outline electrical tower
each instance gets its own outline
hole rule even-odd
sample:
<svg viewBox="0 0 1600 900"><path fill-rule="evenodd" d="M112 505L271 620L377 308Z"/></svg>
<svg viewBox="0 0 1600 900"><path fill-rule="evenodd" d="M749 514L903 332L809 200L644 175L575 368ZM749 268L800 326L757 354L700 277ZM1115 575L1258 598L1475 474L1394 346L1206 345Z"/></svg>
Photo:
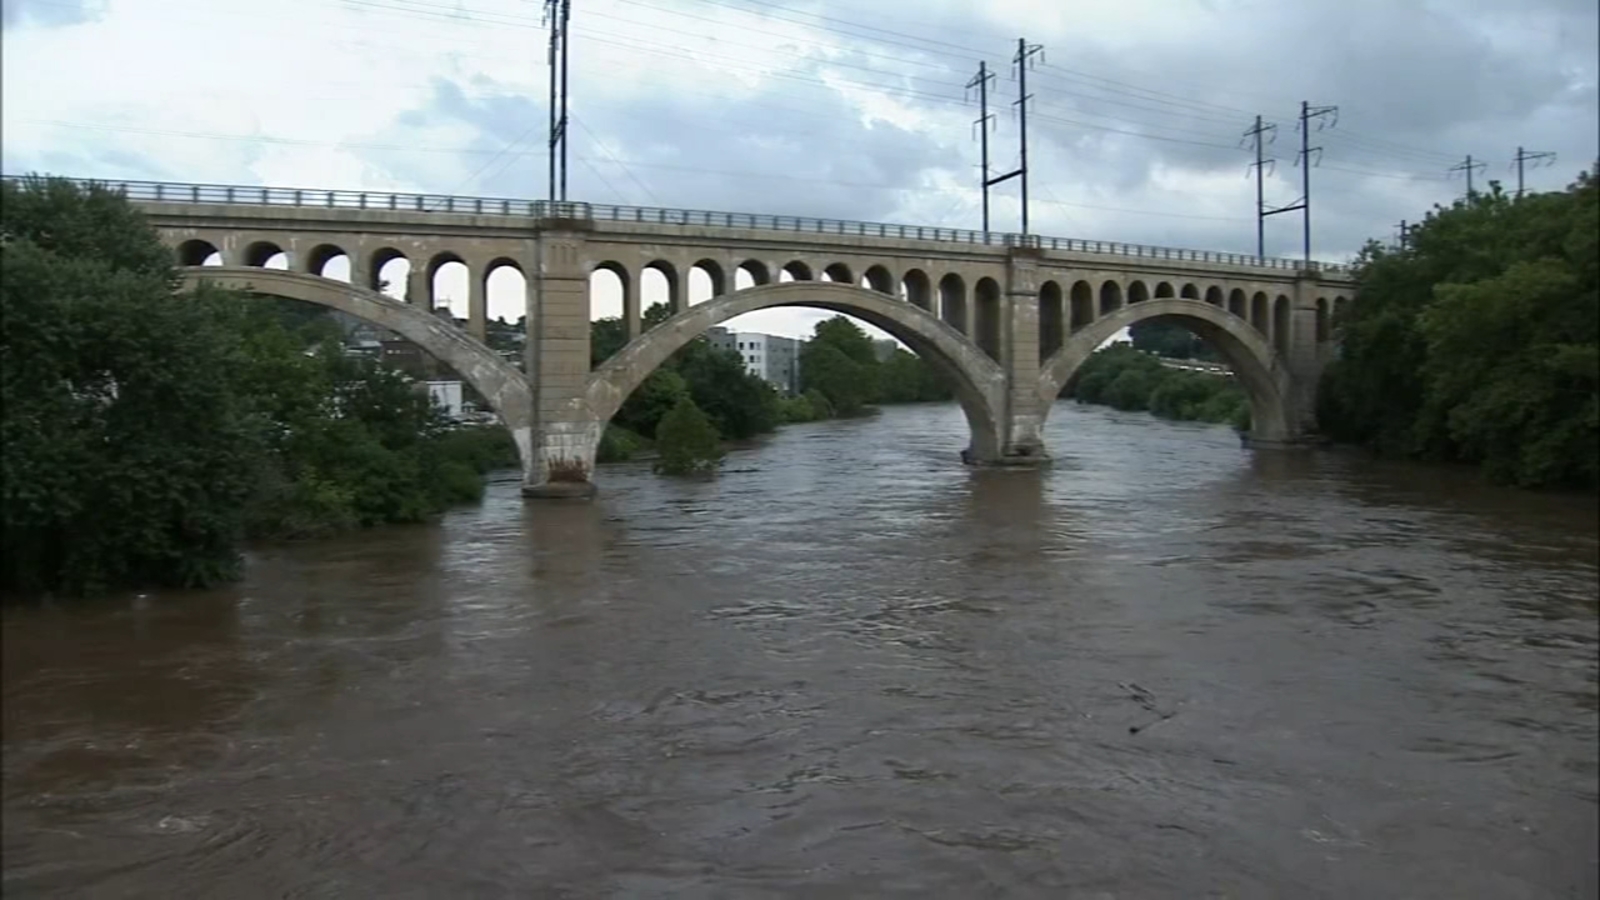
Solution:
<svg viewBox="0 0 1600 900"><path fill-rule="evenodd" d="M1255 126L1245 132L1245 137L1254 139L1256 158L1251 167L1255 170L1257 183L1257 221L1258 257L1264 257L1264 219L1269 216L1296 211L1303 212L1303 261L1309 265L1311 258L1310 169L1313 164L1312 153L1319 162L1323 148L1308 145L1312 119L1317 121L1317 130L1337 123L1338 106L1311 106L1308 101L1303 101L1296 129L1301 133L1301 146L1294 163L1302 168L1302 196L1292 204L1271 209L1266 208L1264 202L1264 167L1276 161L1263 159L1263 135L1270 132L1275 140L1276 125L1263 125L1261 117L1257 116Z"/></svg>
<svg viewBox="0 0 1600 900"><path fill-rule="evenodd" d="M1298 127L1302 136L1302 146L1297 162L1302 168L1303 197L1300 204L1303 214L1303 260L1308 266L1311 261L1311 212L1310 170L1313 165L1311 154L1315 152L1319 164L1323 147L1309 147L1310 120L1317 119L1317 130L1337 125L1338 106L1324 106L1312 107L1307 101L1303 101Z"/></svg>
<svg viewBox="0 0 1600 900"><path fill-rule="evenodd" d="M978 73L966 85L967 90L977 87L980 106L980 117L974 122L979 132L981 147L981 167L980 180L982 195L982 229L985 234L989 233L990 223L989 188L992 183L989 177L989 144L988 137L994 118L988 110L988 85L996 77L987 68L986 62L980 62Z"/></svg>
<svg viewBox="0 0 1600 900"><path fill-rule="evenodd" d="M1013 75L1019 83L1019 97L1012 105L1017 108L1019 118L1020 152L1020 164L1018 168L1003 175L988 179L985 168L985 203L987 207L987 187L1015 178L1021 178L1021 234L1028 235L1029 229L1027 139L1027 102L1030 98L1026 86L1026 73L1032 65L1032 58L1036 55L1042 56L1043 46L1038 44L1028 44L1024 38L1019 38L1013 61L1014 68ZM980 67L980 77L985 71L984 67Z"/></svg>
<svg viewBox="0 0 1600 900"><path fill-rule="evenodd" d="M1398 227L1399 248L1403 250L1408 248L1410 233L1410 226L1406 220L1400 220Z"/></svg>
<svg viewBox="0 0 1600 900"><path fill-rule="evenodd" d="M544 21L550 28L550 42L548 58L549 76L549 181L548 194L551 201L565 201L567 194L568 58L570 6L572 0L545 0Z"/></svg>
<svg viewBox="0 0 1600 900"><path fill-rule="evenodd" d="M1275 168L1275 159L1269 160L1264 157L1264 145L1276 140L1276 124L1263 124L1262 117L1258 115L1252 128L1244 132L1244 138L1252 140L1255 158L1246 171L1253 169L1256 177L1257 258L1264 257L1264 221L1267 216L1286 210L1267 211L1264 202L1264 174L1266 167L1270 165Z"/></svg>
<svg viewBox="0 0 1600 900"><path fill-rule="evenodd" d="M1479 162L1475 163L1469 153L1463 162L1450 168L1448 172L1464 171L1466 175L1466 195L1469 199L1474 195L1473 176L1474 171L1486 168L1486 164Z"/></svg>
<svg viewBox="0 0 1600 900"><path fill-rule="evenodd" d="M1553 164L1556 157L1555 152L1543 151L1530 152L1519 146L1514 162L1517 175L1517 187L1516 196L1520 198L1524 192L1524 163L1529 162L1538 163L1543 162L1547 165Z"/></svg>

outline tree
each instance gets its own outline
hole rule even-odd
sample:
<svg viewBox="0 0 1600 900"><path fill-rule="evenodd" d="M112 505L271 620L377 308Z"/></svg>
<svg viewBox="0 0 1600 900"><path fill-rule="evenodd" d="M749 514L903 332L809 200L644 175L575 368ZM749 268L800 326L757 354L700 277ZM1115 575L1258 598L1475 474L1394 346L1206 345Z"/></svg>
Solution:
<svg viewBox="0 0 1600 900"><path fill-rule="evenodd" d="M1474 463L1492 480L1526 486L1600 486L1596 460L1600 444L1600 240L1600 190L1592 173L1584 173L1565 191L1511 198L1494 182L1488 191L1434 210L1413 230L1407 247L1396 250L1370 243L1358 261L1359 294L1336 326L1341 331L1341 355L1328 367L1319 391L1318 419L1323 431L1336 439L1365 444L1383 454Z"/></svg>
<svg viewBox="0 0 1600 900"><path fill-rule="evenodd" d="M622 349L628 343L624 323L620 318L611 317L595 320L591 325L591 368L596 368Z"/></svg>
<svg viewBox="0 0 1600 900"><path fill-rule="evenodd" d="M850 358L843 350L831 343L812 340L800 353L801 382L806 392L817 391L827 399L828 405L839 416L858 415L872 397L872 379L868 367Z"/></svg>
<svg viewBox="0 0 1600 900"><path fill-rule="evenodd" d="M82 189L65 180L32 178L0 187L0 323L6 353L0 354L0 511L3 522L0 591L88 593L140 585L199 586L225 579L237 569L236 543L261 448L254 423L231 390L236 358L226 316L205 298L177 297L170 253L124 198L100 187Z"/></svg>
<svg viewBox="0 0 1600 900"><path fill-rule="evenodd" d="M702 409L720 434L729 440L744 440L773 430L778 423L777 394L763 379L748 372L740 355L736 351L716 349L703 339L689 343L676 354L675 365L687 383L696 405Z"/></svg>
<svg viewBox="0 0 1600 900"><path fill-rule="evenodd" d="M714 470L723 456L719 435L710 421L691 398L684 397L661 419L656 431L658 458L653 468L659 473L670 475L685 475L706 473Z"/></svg>

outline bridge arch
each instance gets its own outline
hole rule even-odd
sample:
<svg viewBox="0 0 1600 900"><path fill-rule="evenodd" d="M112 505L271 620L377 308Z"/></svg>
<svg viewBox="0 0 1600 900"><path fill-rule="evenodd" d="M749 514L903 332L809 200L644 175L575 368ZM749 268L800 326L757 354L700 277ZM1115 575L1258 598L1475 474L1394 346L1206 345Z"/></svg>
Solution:
<svg viewBox="0 0 1600 900"><path fill-rule="evenodd" d="M215 257L217 261L211 265L220 265L224 264L219 250L215 245L203 239L196 238L185 241L179 245L176 251L177 261L180 266L199 266L206 265L207 261Z"/></svg>
<svg viewBox="0 0 1600 900"><path fill-rule="evenodd" d="M464 332L419 309L372 290L328 278L289 271L257 268L204 266L179 268L184 288L191 289L206 281L223 288L302 301L339 311L398 333L453 369L474 387L487 401L515 437L526 475L532 462L531 435L532 394L525 375Z"/></svg>
<svg viewBox="0 0 1600 900"><path fill-rule="evenodd" d="M981 460L998 458L1006 379L1004 371L969 339L927 311L889 295L850 284L820 281L801 281L751 287L700 303L644 334L595 370L589 377L584 394L590 418L588 455L591 463L605 425L643 381L679 349L717 324L742 314L775 307L802 307L820 309L856 316L894 336L950 379L971 431L970 455Z"/></svg>
<svg viewBox="0 0 1600 900"><path fill-rule="evenodd" d="M1218 351L1231 367L1250 399L1252 436L1276 441L1288 437L1288 403L1292 395L1288 371L1266 337L1241 319L1209 304L1181 298L1154 298L1119 309L1101 317L1082 330L1069 336L1061 349L1044 364L1039 381L1040 398L1046 415L1063 389L1093 352L1120 330L1143 320L1166 319L1182 323Z"/></svg>

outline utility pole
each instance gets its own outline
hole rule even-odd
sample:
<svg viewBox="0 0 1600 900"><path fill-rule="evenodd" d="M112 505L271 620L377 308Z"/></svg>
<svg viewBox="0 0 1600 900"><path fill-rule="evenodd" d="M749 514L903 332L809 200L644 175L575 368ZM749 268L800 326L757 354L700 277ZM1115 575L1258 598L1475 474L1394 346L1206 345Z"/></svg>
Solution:
<svg viewBox="0 0 1600 900"><path fill-rule="evenodd" d="M989 190L991 183L989 177L989 145L988 136L994 117L988 112L988 84L994 80L994 74L987 69L986 62L981 61L977 75L965 85L968 90L977 87L980 105L980 117L974 122L980 133L981 151L981 166L980 181L982 193L982 229L985 234L989 233L990 221Z"/></svg>
<svg viewBox="0 0 1600 900"><path fill-rule="evenodd" d="M1028 174L1027 153L1027 102L1030 98L1026 86L1026 71L1031 67L1031 58L1037 54L1042 54L1042 45L1028 44L1024 38L1018 38L1018 51L1013 58L1014 76L1019 81L1019 99L1012 104L1018 111L1020 126L1019 130L1021 147L1019 168L1010 172L985 181L985 187L1001 183L1015 177L1021 179L1021 233L1026 236L1029 232Z"/></svg>
<svg viewBox="0 0 1600 900"><path fill-rule="evenodd" d="M571 0L545 0L544 18L550 29L550 42L548 58L549 74L549 200L565 201L567 194L568 56L568 24L570 17Z"/></svg>
<svg viewBox="0 0 1600 900"><path fill-rule="evenodd" d="M1481 162L1475 163L1469 153L1463 162L1450 168L1447 172L1464 171L1466 175L1467 196L1469 200L1474 195L1473 180L1473 171L1484 169L1487 165Z"/></svg>
<svg viewBox="0 0 1600 900"><path fill-rule="evenodd" d="M1315 151L1320 162L1322 147L1313 148L1309 146L1310 121L1317 118L1317 127L1319 131L1326 125L1337 125L1338 106L1326 106L1312 107L1308 101L1303 101L1298 127L1302 136L1302 147L1297 161L1302 167L1303 194L1300 207L1303 212L1303 261L1309 265L1311 258L1310 169L1312 165L1311 152ZM1331 117L1326 123L1323 117Z"/></svg>
<svg viewBox="0 0 1600 900"><path fill-rule="evenodd" d="M1284 210L1267 211L1264 202L1264 170L1269 165L1275 166L1275 160L1269 160L1264 157L1264 145L1276 139L1276 124L1264 124L1261 116L1257 115L1254 126L1243 134L1253 141L1255 160L1248 168L1254 170L1256 180L1257 258L1264 258L1264 221L1267 216ZM1264 140L1270 134L1270 138Z"/></svg>
<svg viewBox="0 0 1600 900"><path fill-rule="evenodd" d="M1517 189L1516 196L1520 198L1524 193L1524 162L1530 162L1538 163L1544 161L1552 165L1556 157L1555 152L1542 151L1530 152L1519 146L1514 162L1517 174Z"/></svg>

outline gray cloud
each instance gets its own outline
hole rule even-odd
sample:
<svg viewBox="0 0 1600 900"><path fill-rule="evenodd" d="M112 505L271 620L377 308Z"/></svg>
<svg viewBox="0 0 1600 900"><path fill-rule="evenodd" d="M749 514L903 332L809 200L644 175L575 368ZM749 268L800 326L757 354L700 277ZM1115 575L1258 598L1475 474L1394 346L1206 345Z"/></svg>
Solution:
<svg viewBox="0 0 1600 900"><path fill-rule="evenodd" d="M1192 35L1132 52L1078 32L1046 50L1047 62L1031 75L1034 218L1075 236L1253 251L1253 192L1239 138L1257 111L1280 124L1268 204L1291 202L1299 197L1297 99L1340 106L1338 125L1312 134L1323 155L1313 174L1314 223L1320 251L1353 252L1367 237L1385 237L1398 218L1416 218L1461 188L1444 180L1449 166L1469 151L1492 166L1478 178L1504 177L1516 144L1560 154L1559 173L1540 173L1540 187L1559 188L1596 157L1596 6L1584 0L1469 0L1446 10L1420 0L1248 5L1217 0L1199 7L1204 24ZM973 184L978 153L968 130L977 110L919 95L908 101L939 123L935 134L864 121L858 109L837 90L776 78L765 90L746 99L718 101L661 87L617 110L575 96L571 172L574 196L637 203L871 220L917 212L932 219L951 202L927 194L934 177ZM897 72L899 86L959 101L967 61L961 48L986 48L996 70L994 169L1001 172L1016 163L1016 127L1008 108L1016 93L1006 65L1016 40L971 12L944 3L937 35L918 17L891 13L865 18L860 5L835 1L817 6L852 50L830 64L811 55L798 75L886 83L888 77L843 65ZM511 95L471 100L454 84L441 83L414 120L457 119L477 128L482 150L499 150L545 116L543 99ZM475 185L477 193L543 196L542 125L514 166ZM1172 178L1237 184L1227 210L1198 209L1170 199ZM1268 253L1297 255L1300 232L1297 215L1270 219ZM976 226L976 210L961 208L951 225ZM912 33L948 42L949 47L922 45ZM863 31L869 20L892 33ZM609 155L635 163L627 168L607 161ZM1089 195L1075 207L1062 202L1075 195ZM584 77L604 78L596 65ZM996 228L1014 228L997 214Z"/></svg>

